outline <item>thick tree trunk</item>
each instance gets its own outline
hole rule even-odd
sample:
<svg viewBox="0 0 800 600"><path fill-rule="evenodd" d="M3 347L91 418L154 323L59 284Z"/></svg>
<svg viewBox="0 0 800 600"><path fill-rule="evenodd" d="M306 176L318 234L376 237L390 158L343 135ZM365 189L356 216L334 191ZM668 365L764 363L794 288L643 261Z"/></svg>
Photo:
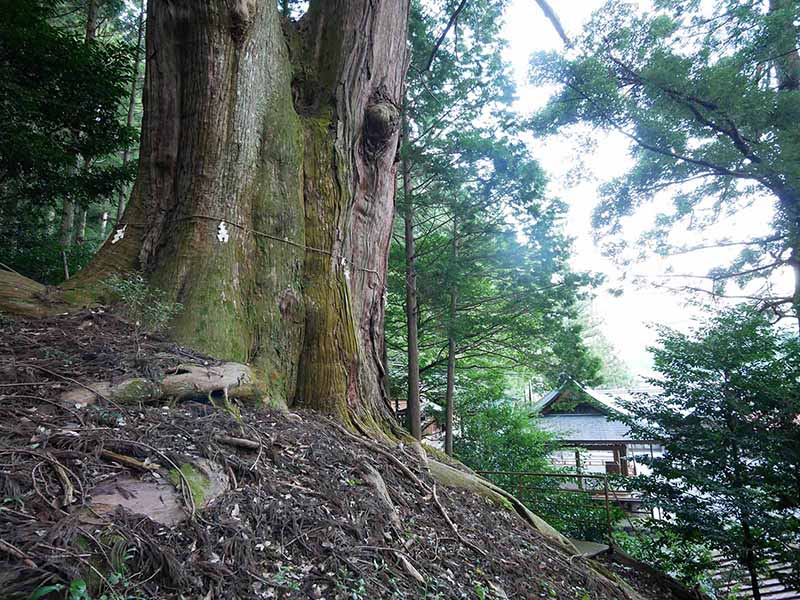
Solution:
<svg viewBox="0 0 800 600"><path fill-rule="evenodd" d="M414 226L414 208L410 182L410 169L407 156L403 156L401 169L404 195L404 227L406 270L406 299L405 306L407 330L407 361L408 365L407 374L408 385L407 390L407 427L414 438L421 441L420 386L418 324L418 312ZM408 140L408 131L407 120L404 113L403 120L403 139Z"/></svg>
<svg viewBox="0 0 800 600"><path fill-rule="evenodd" d="M137 95L137 89L139 77L141 52L144 34L145 18L145 9L144 0L140 0L139 11L139 17L137 27L137 43L134 54L134 67L126 121L127 127L132 127L134 120ZM127 189L120 189L118 196L118 202L116 214L116 221L121 222L124 212L127 196ZM129 150L127 147L122 154L122 166L126 167L130 156Z"/></svg>
<svg viewBox="0 0 800 600"><path fill-rule="evenodd" d="M144 111L138 177L123 219L96 258L69 289L78 295L97 286L110 272L140 269L185 307L173 324L173 333L181 342L230 360L253 363L270 399L320 409L362 428L381 429L391 422L382 357L385 280L393 210L400 102L407 61L405 42L408 0L316 0L297 25L281 21L276 3L250 0L178 0L168 3L150 0L147 12Z"/></svg>

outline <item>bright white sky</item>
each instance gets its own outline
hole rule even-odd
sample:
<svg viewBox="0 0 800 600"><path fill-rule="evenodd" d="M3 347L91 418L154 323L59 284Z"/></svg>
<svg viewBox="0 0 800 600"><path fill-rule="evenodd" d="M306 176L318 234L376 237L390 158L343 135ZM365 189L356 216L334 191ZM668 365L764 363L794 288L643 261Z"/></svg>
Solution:
<svg viewBox="0 0 800 600"><path fill-rule="evenodd" d="M657 323L685 330L701 310L687 305L688 297L649 287L634 284L632 280L635 275L656 275L664 273L668 264L674 266L674 272L703 274L735 253L717 250L666 260L655 258L629 268L627 273L604 257L594 240L591 224L591 214L597 199L597 187L603 181L625 172L630 165L627 140L618 134L597 138L597 149L593 154L576 157L579 153L574 144L562 137L534 141L531 148L551 179L550 192L560 197L570 206L567 230L575 239L573 268L605 273L608 282L597 294L592 311L603 321L600 328L635 375L649 375L651 362L645 347L653 344L657 336L648 324ZM553 90L534 88L527 83L529 58L534 51L563 49L561 40L533 0L513 0L506 15L505 36L509 42L507 58L514 68L519 94L518 109L526 113L542 106ZM605 0L565 0L552 2L568 34L573 38L594 11L601 6ZM752 211L725 224L720 233L734 238L738 229L742 240L766 230L771 211L760 202ZM628 221L623 236L632 243L647 228L656 212L655 208L643 211ZM583 161L591 177L581 182L572 182L568 176L579 160ZM620 297L614 297L608 291L610 287L622 287L626 292ZM682 243L699 243L703 238L679 239Z"/></svg>

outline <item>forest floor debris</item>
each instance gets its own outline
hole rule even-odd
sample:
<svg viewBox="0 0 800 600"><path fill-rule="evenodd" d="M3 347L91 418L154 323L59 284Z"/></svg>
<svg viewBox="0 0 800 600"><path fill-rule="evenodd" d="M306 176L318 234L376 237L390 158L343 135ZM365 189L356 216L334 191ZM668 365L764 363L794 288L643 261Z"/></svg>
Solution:
<svg viewBox="0 0 800 600"><path fill-rule="evenodd" d="M97 308L46 319L7 319L0 321L0 597L5 598L64 598L87 587L84 598L141 599L325 598L329 599L436 598L603 600L670 597L615 582L597 572L586 559L572 556L524 523L517 515L468 491L436 486L415 448L360 442L321 415L305 412L291 414L243 405L231 412L208 398L187 398L179 402L114 405L102 400L81 407L61 401L63 392L96 383L142 377L157 383L185 362L213 368L222 363L159 338L134 336L131 325ZM145 516L135 509L148 503L168 514Z"/></svg>

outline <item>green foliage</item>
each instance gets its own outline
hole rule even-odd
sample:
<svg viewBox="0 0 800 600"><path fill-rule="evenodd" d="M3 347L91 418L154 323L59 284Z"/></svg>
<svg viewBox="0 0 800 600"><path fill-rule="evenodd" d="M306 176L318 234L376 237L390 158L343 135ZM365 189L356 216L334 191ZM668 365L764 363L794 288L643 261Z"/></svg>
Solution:
<svg viewBox="0 0 800 600"><path fill-rule="evenodd" d="M21 222L18 231L0 244L4 264L16 271L39 282L52 285L62 282L64 278L64 258L61 251L64 251L70 273L75 273L89 263L96 250L96 243L74 244L63 250L53 233L48 233L47 228L32 227Z"/></svg>
<svg viewBox="0 0 800 600"><path fill-rule="evenodd" d="M407 393L406 262L403 228L408 206L412 212L419 323L421 392L423 400L445 405L449 337L456 341L456 408L475 397L506 388L508 374L553 383L563 371L591 381L600 365L581 342L582 327L573 320L583 288L597 279L571 270L568 264L570 242L562 230L567 207L546 193L546 176L519 137L518 118L510 109L514 94L510 71L502 56L504 45L499 33L506 1L467 2L458 19L458 36L453 31L438 49L430 69L426 69L435 41L444 28L451 11L413 1L409 30L412 53L405 104L406 127L399 171L408 175L398 188L398 224L390 256L386 335L394 396L404 397Z"/></svg>
<svg viewBox="0 0 800 600"><path fill-rule="evenodd" d="M709 547L700 540L690 541L655 521L649 524L647 528L639 529L634 535L619 530L614 533L614 541L625 553L670 575L690 587L697 585L709 589L710 585L710 571L713 567L713 554Z"/></svg>
<svg viewBox="0 0 800 600"><path fill-rule="evenodd" d="M627 173L603 186L594 222L599 231L609 235L607 250L615 256L633 259L638 252L626 253L625 243L614 235L620 232L622 219L646 203L656 202L661 210L651 229L640 241L637 248L665 255L694 250L669 238L676 229L700 231L753 204L774 213L771 234L743 239L726 239L721 242L742 250L734 261L708 272L711 286L706 290L718 296L729 293L727 283L745 285L757 278L767 283L773 273L800 260L800 59L797 48L800 18L800 3L778 0L766 4L744 0L717 0L705 3L688 0L658 0L656 10L643 11L634 3L609 2L596 12L570 55L540 54L533 61L532 72L535 83L561 85L561 90L530 123L537 133L554 133L579 123L622 134L632 141L634 165ZM800 297L778 296L768 284L757 294L763 305L779 314L796 312Z"/></svg>
<svg viewBox="0 0 800 600"><path fill-rule="evenodd" d="M106 286L117 299L119 308L123 315L134 324L136 328L144 331L157 332L165 329L174 316L184 308L181 304L168 301L164 291L148 285L141 273L134 273L127 276L116 274L112 275L105 283Z"/></svg>
<svg viewBox="0 0 800 600"><path fill-rule="evenodd" d="M746 307L722 311L687 334L662 328L659 347L652 349L659 379L651 381L663 390L658 399L646 398L626 405L632 416L626 419L633 433L640 439L659 440L666 450L663 457L651 460L652 475L635 478L631 487L642 491L647 506L658 505L667 516L668 528L690 540L702 538L708 545L756 572L767 557L794 564L792 578L800 572L800 562L796 548L800 537L800 420L800 339L770 323L763 315Z"/></svg>
<svg viewBox="0 0 800 600"><path fill-rule="evenodd" d="M607 518L603 504L592 499L590 492L576 493L559 491L565 482L563 478L547 477L546 474L559 472L550 462L549 455L555 448L553 435L536 427L536 422L527 411L499 398L498 400L479 405L462 406L459 432L454 441L454 453L457 458L476 471L532 472L540 476L524 476L492 474L487 477L511 493L562 533L580 539L600 541L607 541ZM614 507L611 518L614 523L623 515Z"/></svg>
<svg viewBox="0 0 800 600"><path fill-rule="evenodd" d="M601 319L592 313L587 306L583 306L579 314L578 321L583 326L582 337L591 354L600 364L595 381L578 378L576 379L594 387L599 384L608 388L624 388L633 386L635 379L628 365L618 356L617 351L609 340L604 334L600 327Z"/></svg>
<svg viewBox="0 0 800 600"><path fill-rule="evenodd" d="M130 83L131 54L129 46L116 42L85 43L74 32L54 26L50 21L60 4L32 0L21 2L3 0L0 5L5 17L0 28L0 105L2 112L0 140L0 192L3 203L27 201L33 204L53 206L56 199L68 197L82 206L97 198L110 195L121 182L130 178L131 173L122 173L115 164L103 159L129 146L135 141L135 133L119 121L121 104L127 96Z"/></svg>
<svg viewBox="0 0 800 600"><path fill-rule="evenodd" d="M138 132L125 124L123 114L130 93L132 50L120 34L106 35L90 42L83 40L85 9L66 2L0 0L0 10L4 16L0 25L0 259L21 273L48 283L58 283L63 277L63 263L56 251L60 219L65 203L75 205L78 211L91 210L97 222L101 213L109 208L115 194L132 180L135 170L135 161L123 167L117 155L135 144ZM96 246L96 239L85 247L68 251L67 257L71 273L83 265ZM101 17L116 25L122 5L119 1L99 2ZM62 11L72 17L61 17Z"/></svg>
<svg viewBox="0 0 800 600"><path fill-rule="evenodd" d="M29 596L29 600L39 600L49 594L62 591L65 587L61 584L55 584L51 585L43 586L38 588Z"/></svg>
<svg viewBox="0 0 800 600"><path fill-rule="evenodd" d="M66 600L147 600L145 596L138 592L130 579L128 563L134 558L134 552L128 549L120 558L119 564L109 573L104 574L94 566L90 566L91 572L86 578L79 577L74 579L67 585L59 583L42 586L33 591L27 600L40 600L48 596L66 598ZM60 596L54 596L57 592Z"/></svg>
<svg viewBox="0 0 800 600"><path fill-rule="evenodd" d="M527 471L542 472L551 470L548 454L553 450L553 437L532 424L527 412L510 404L499 402L494 405L479 407L468 407L463 410L460 431L454 442L454 450L457 457L474 470L485 471Z"/></svg>

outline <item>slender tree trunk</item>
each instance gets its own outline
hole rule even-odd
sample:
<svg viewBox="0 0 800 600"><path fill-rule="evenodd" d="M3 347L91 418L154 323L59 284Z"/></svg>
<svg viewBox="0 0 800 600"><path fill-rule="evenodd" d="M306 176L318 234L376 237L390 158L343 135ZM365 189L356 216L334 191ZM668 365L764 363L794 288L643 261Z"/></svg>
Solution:
<svg viewBox="0 0 800 600"><path fill-rule="evenodd" d="M97 35L97 20L98 0L89 0L87 6L87 16L85 28L85 42L87 44L96 39ZM75 224L74 233L75 243L82 244L85 240L88 208L85 206L76 206ZM87 163L84 167L89 167Z"/></svg>
<svg viewBox="0 0 800 600"><path fill-rule="evenodd" d="M77 245L80 245L84 243L86 234L86 229L88 214L88 210L78 207L75 221L74 234L74 240Z"/></svg>
<svg viewBox="0 0 800 600"><path fill-rule="evenodd" d="M407 151L401 162L404 203L404 221L405 243L406 273L406 299L405 306L407 330L407 359L408 367L407 378L408 382L407 401L408 428L414 438L421 440L420 387L419 356L418 327L418 309L416 271L415 266L414 207L411 189ZM407 119L404 112L403 119L403 136L405 144L409 141Z"/></svg>
<svg viewBox="0 0 800 600"><path fill-rule="evenodd" d="M446 398L445 451L451 457L453 453L454 408L455 398L454 394L455 380L456 340L455 324L457 309L457 289L455 277L452 277L450 289L450 301L448 317L448 352ZM458 236L457 217L454 212L453 218L452 259L451 268L455 268L455 264L458 256Z"/></svg>
<svg viewBox="0 0 800 600"><path fill-rule="evenodd" d="M743 540L745 547L745 564L750 578L752 590L752 596L754 600L761 600L761 595L758 575L756 558L750 525L745 519L742 523L743 533Z"/></svg>
<svg viewBox="0 0 800 600"><path fill-rule="evenodd" d="M732 489L737 490L745 487L746 479L742 464L742 453L739 447L737 421L732 408L738 400L730 394L726 394L726 401L727 409L726 418L729 440L727 444L730 450L730 456L733 468ZM739 516L739 522L742 528L742 544L744 552L742 557L744 565L748 571L751 581L753 600L761 600L757 569L756 550L756 544L752 534L749 511L745 508L740 508ZM725 371L724 376L726 380L730 379L730 374Z"/></svg>
<svg viewBox="0 0 800 600"><path fill-rule="evenodd" d="M102 213L101 218L101 232L100 239L103 240L105 239L108 226L109 213L107 210Z"/></svg>
<svg viewBox="0 0 800 600"><path fill-rule="evenodd" d="M62 205L61 218L61 222L59 230L59 243L63 250L72 245L75 211L75 206L73 202L65 200Z"/></svg>
<svg viewBox="0 0 800 600"><path fill-rule="evenodd" d="M791 241L791 247L790 256L788 260L788 265L792 268L794 285L793 289L792 298L793 308L798 327L798 334L800 334L800 221L798 221L796 228L798 232Z"/></svg>
<svg viewBox="0 0 800 600"><path fill-rule="evenodd" d="M277 3L240 0L175 0L169 3L149 0L147 12L143 127L137 180L122 219L93 262L66 291L92 296L108 273L140 270L185 308L172 324L173 335L181 342L227 359L251 362L262 377L267 399L318 409L363 429L386 429L393 421L387 393L382 334L387 263L392 221L403 80L408 61L405 40L408 0L314 0L299 23L281 23Z"/></svg>
<svg viewBox="0 0 800 600"><path fill-rule="evenodd" d="M773 16L780 12L783 19L783 26L776 29L775 65L779 90L794 91L800 89L800 54L797 43L798 35L798 28L794 22L794 16L796 0L769 0L769 12Z"/></svg>
<svg viewBox="0 0 800 600"><path fill-rule="evenodd" d="M75 231L75 243L79 245L83 244L85 242L86 234L88 211L79 207L76 212Z"/></svg>
<svg viewBox="0 0 800 600"><path fill-rule="evenodd" d="M65 280L70 278L67 256L67 250L72 244L74 224L75 206L71 200L64 199L62 206L60 227L59 228L59 244L61 248L61 255L63 266L64 276Z"/></svg>
<svg viewBox="0 0 800 600"><path fill-rule="evenodd" d="M87 16L85 28L85 43L96 39L97 33L97 20L98 0L88 0L87 5Z"/></svg>
<svg viewBox="0 0 800 600"><path fill-rule="evenodd" d="M137 89L139 76L141 52L144 34L145 14L145 9L144 0L140 0L139 11L139 16L137 28L137 43L134 55L134 67L127 113L126 123L129 128L133 126L137 95ZM124 212L127 195L127 190L121 188L118 195L118 202L116 214L116 221L120 222ZM127 147L122 154L122 167L128 166L130 152Z"/></svg>

